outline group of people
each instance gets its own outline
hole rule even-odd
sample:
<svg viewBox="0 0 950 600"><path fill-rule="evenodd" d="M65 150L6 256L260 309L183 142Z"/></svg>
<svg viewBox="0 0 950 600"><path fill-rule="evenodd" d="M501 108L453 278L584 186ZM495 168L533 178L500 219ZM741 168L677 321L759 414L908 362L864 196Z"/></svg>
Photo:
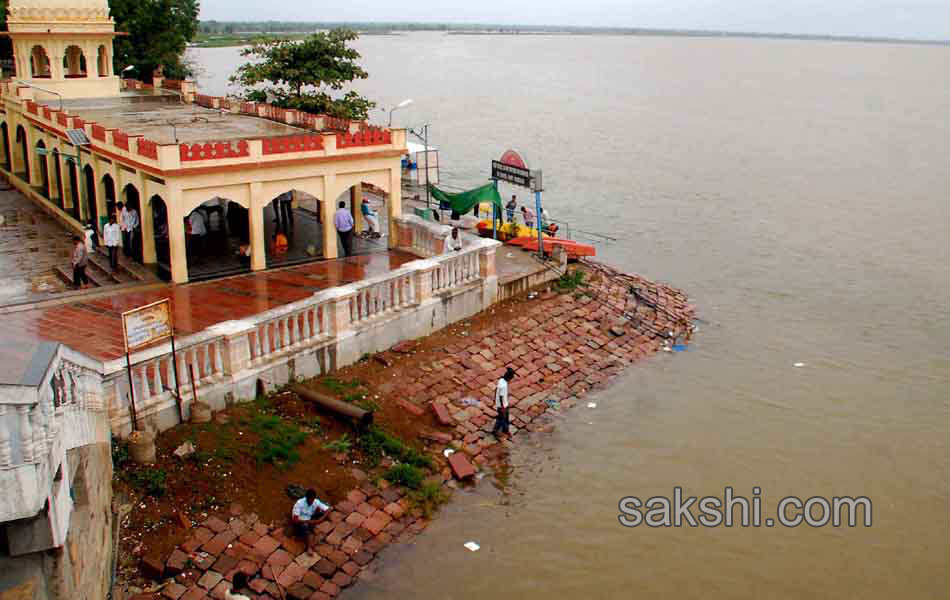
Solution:
<svg viewBox="0 0 950 600"><path fill-rule="evenodd" d="M119 202L116 206L118 213L112 212L109 216L109 222L103 228L103 243L108 250L110 269L113 274L118 268L118 253L121 245L124 255L128 258L134 258L136 245L140 243L140 218L136 209ZM71 260L73 271L73 286L77 289L83 289L89 287L90 281L86 271L92 246L92 240L88 237L84 239L78 235L73 235L73 241L74 247Z"/></svg>
<svg viewBox="0 0 950 600"><path fill-rule="evenodd" d="M534 228L536 220L536 213L527 206L523 205L520 208L521 218L524 225L530 229ZM557 231L558 227L555 223L551 222L547 210L542 208L541 212L540 225L547 232L552 234ZM511 199L505 206L506 216L509 223L515 223L515 215L518 208L517 199L516 195L512 195Z"/></svg>

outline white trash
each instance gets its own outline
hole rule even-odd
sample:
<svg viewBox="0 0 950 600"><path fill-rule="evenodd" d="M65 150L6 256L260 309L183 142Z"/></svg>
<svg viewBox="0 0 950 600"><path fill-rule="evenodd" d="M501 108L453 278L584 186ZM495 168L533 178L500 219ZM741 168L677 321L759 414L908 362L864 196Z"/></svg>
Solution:
<svg viewBox="0 0 950 600"><path fill-rule="evenodd" d="M593 409L597 407L597 403L593 402L589 402L587 405L588 408Z"/></svg>
<svg viewBox="0 0 950 600"><path fill-rule="evenodd" d="M805 366L805 363L801 362L796 362L793 366L796 368L801 368Z"/></svg>
<svg viewBox="0 0 950 600"><path fill-rule="evenodd" d="M473 541L469 541L464 544L464 547L472 552L477 552L480 548L479 544Z"/></svg>

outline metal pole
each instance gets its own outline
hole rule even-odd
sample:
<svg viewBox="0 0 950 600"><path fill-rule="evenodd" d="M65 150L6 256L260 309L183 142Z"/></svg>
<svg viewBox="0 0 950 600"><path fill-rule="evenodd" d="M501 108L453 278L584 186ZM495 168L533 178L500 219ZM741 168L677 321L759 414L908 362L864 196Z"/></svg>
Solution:
<svg viewBox="0 0 950 600"><path fill-rule="evenodd" d="M128 378L130 395L130 413L132 424L132 431L138 431L137 420L137 412L135 406L135 395L129 351L126 352Z"/></svg>
<svg viewBox="0 0 950 600"><path fill-rule="evenodd" d="M493 220L492 218L493 239L498 240L496 221L500 214L496 215L496 211L501 211L493 202L492 207L492 212ZM498 180L493 180L493 186L497 194L498 186Z"/></svg>
<svg viewBox="0 0 950 600"><path fill-rule="evenodd" d="M539 248L539 256L542 260L544 257L543 238L541 222L542 208L542 204L541 200L542 192L539 190L535 192L536 209L535 222L537 227Z"/></svg>
<svg viewBox="0 0 950 600"><path fill-rule="evenodd" d="M428 156L429 152L428 141L428 130L429 124L424 125L425 165L426 175L425 179L426 183L426 195L427 209L430 208L430 190Z"/></svg>
<svg viewBox="0 0 950 600"><path fill-rule="evenodd" d="M77 146L77 155L76 155L78 167L78 181L80 189L80 199L81 205L77 211L77 214L82 214L82 210L84 209L88 210L87 192L86 187L84 184L85 178L82 167L81 152L81 148ZM97 224L93 223L93 231L95 235L97 232ZM91 219L91 214L86 217Z"/></svg>
<svg viewBox="0 0 950 600"><path fill-rule="evenodd" d="M180 423L184 422L183 409L180 390L180 382L178 368L174 333L171 337L171 347L173 366L173 375L175 379L175 389L177 406L180 419Z"/></svg>

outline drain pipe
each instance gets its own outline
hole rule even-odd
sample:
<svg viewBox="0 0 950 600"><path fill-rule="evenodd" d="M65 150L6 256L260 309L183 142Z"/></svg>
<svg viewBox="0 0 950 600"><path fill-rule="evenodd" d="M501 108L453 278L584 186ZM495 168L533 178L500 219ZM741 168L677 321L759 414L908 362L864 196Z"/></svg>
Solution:
<svg viewBox="0 0 950 600"><path fill-rule="evenodd" d="M60 93L27 83L21 80L16 80L16 84L36 89L45 93L51 94L57 96L59 100L59 111L62 112L63 110L63 98Z"/></svg>

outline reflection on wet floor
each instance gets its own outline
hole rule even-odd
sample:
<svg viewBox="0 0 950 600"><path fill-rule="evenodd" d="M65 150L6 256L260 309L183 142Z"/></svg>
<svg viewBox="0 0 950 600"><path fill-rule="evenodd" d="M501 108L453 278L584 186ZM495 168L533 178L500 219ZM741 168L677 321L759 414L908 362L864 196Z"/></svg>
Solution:
<svg viewBox="0 0 950 600"><path fill-rule="evenodd" d="M34 297L67 290L67 285L54 274L54 267L70 267L71 234L38 207L13 188L0 189L0 305L26 301Z"/></svg>

